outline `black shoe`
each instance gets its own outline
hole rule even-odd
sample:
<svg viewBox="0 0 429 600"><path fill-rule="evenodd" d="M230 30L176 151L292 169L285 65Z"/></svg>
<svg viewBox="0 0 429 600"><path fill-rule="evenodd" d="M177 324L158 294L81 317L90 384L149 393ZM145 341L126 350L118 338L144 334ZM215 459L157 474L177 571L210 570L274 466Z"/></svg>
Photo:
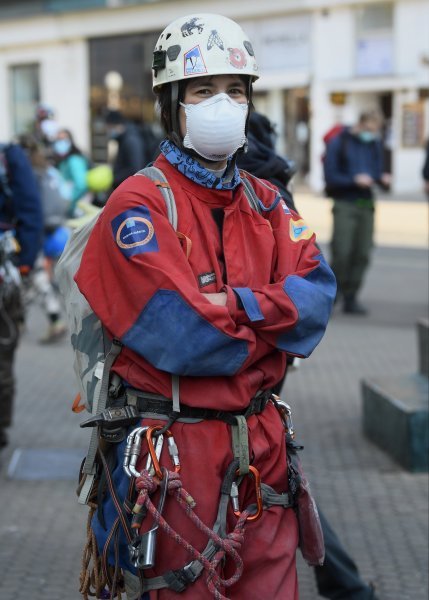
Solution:
<svg viewBox="0 0 429 600"><path fill-rule="evenodd" d="M368 314L368 309L358 302L354 296L350 297L346 297L344 300L343 311L345 313L364 316Z"/></svg>
<svg viewBox="0 0 429 600"><path fill-rule="evenodd" d="M0 449L8 445L8 437L5 429L1 429L0 427Z"/></svg>

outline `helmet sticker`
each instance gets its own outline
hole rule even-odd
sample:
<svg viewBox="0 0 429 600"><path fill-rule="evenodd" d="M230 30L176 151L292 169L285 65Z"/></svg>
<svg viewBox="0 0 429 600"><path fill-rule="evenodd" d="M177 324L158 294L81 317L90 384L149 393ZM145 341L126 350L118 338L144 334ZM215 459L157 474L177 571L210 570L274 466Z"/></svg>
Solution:
<svg viewBox="0 0 429 600"><path fill-rule="evenodd" d="M229 58L228 56L229 61L233 67L240 69L244 68L247 64L247 61L244 53L241 49L237 48L228 48L229 54L230 52Z"/></svg>
<svg viewBox="0 0 429 600"><path fill-rule="evenodd" d="M224 50L224 47L222 39L219 36L217 31L216 30L212 30L207 43L207 50L208 50L212 49L215 44L219 49Z"/></svg>
<svg viewBox="0 0 429 600"><path fill-rule="evenodd" d="M181 49L181 45L173 45L168 48L166 52L168 57L171 62L175 61L180 53Z"/></svg>
<svg viewBox="0 0 429 600"><path fill-rule="evenodd" d="M200 19L197 17L191 19L191 20L184 23L181 28L181 32L183 37L186 37L190 35L193 35L193 29L197 29L198 34L203 32L203 23L198 23L196 22Z"/></svg>
<svg viewBox="0 0 429 600"><path fill-rule="evenodd" d="M251 43L249 42L251 41L244 41L243 44L247 51L250 56L254 57L254 51Z"/></svg>
<svg viewBox="0 0 429 600"><path fill-rule="evenodd" d="M184 54L184 76L191 76L196 74L200 74L207 73L207 69L202 56L201 51L199 46L196 46Z"/></svg>

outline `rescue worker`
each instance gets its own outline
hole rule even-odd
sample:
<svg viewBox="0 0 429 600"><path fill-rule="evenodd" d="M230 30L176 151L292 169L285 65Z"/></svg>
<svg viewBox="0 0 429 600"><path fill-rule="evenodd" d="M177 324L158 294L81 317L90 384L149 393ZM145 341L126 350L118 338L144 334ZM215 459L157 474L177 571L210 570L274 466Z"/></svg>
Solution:
<svg viewBox="0 0 429 600"><path fill-rule="evenodd" d="M296 600L298 595L295 555L298 542L297 514L287 502L261 510L259 478L277 498L290 498L284 424L269 390L284 376L287 353L307 358L324 335L336 292L335 278L315 242L315 236L298 214L289 210L275 188L249 175L245 182L235 164L237 153L246 146L246 124L251 104L252 84L259 76L251 41L236 23L220 15L200 14L175 19L161 34L154 50L153 84L167 136L154 166L162 170L174 195L178 218L177 232L172 228L162 196L153 181L138 175L130 177L114 191L91 233L75 281L109 334L123 347L112 368L125 388L125 401L139 409L142 426L167 425L175 440L180 458L180 481L196 503L194 513L211 529L217 518L224 476L231 464L240 484L234 512L228 503L225 538L247 516L259 517L244 523L244 541L239 534L226 540L237 548L222 564L198 576L188 562L194 558L191 547L203 552L208 535L183 515L172 487L167 495L162 515L166 523L187 542L180 545L174 531L159 531L154 567L134 569L128 550L124 515L135 500L122 502L132 484L123 469L126 442L116 445L116 458L103 465L107 483L98 494L98 513L91 523L102 559L121 569L128 600L137 600L149 589L151 599L170 600L179 596L196 600L210 597ZM142 443L135 482L139 490L145 488L147 445ZM258 211L250 207L244 185L250 184L259 198ZM136 529L141 535L152 527L149 515ZM159 463L173 471L165 446ZM168 480L164 470L160 477L150 479L152 485ZM187 495L187 515L194 505ZM257 514L249 507L257 501ZM149 540L143 534L136 542Z"/></svg>

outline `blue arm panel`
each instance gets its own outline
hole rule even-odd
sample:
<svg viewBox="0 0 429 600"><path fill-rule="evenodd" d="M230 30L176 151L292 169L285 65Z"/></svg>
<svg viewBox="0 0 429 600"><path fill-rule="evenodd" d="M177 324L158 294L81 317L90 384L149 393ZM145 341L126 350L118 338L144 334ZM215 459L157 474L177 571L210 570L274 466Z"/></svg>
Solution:
<svg viewBox="0 0 429 600"><path fill-rule="evenodd" d="M250 288L236 288L238 287L232 289L239 297L246 313L250 321L254 322L264 320L264 316L261 311L259 304L254 294Z"/></svg>
<svg viewBox="0 0 429 600"><path fill-rule="evenodd" d="M315 259L320 261L318 266L305 278L294 275L287 277L284 286L284 291L293 302L298 312L298 320L294 328L279 336L277 343L278 348L295 355L306 357L310 355L322 338L326 328L331 312L336 292L336 283L334 275L321 253Z"/></svg>
<svg viewBox="0 0 429 600"><path fill-rule="evenodd" d="M203 318L190 306L185 302L178 292L170 290L158 290L147 304L132 327L125 333L121 340L125 345L144 357L149 362L157 368L172 374L188 376L233 376L243 364L248 356L247 342L229 337Z"/></svg>

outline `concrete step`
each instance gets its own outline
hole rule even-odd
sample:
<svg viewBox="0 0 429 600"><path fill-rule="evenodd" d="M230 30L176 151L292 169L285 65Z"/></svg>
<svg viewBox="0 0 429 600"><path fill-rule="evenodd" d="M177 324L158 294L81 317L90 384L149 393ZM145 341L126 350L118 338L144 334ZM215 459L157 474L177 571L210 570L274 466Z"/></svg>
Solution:
<svg viewBox="0 0 429 600"><path fill-rule="evenodd" d="M374 443L387 452L395 460L406 469L413 472L423 472L429 470L429 380L426 376L418 374L385 378L369 379L361 381L363 399L362 418L364 434Z"/></svg>

